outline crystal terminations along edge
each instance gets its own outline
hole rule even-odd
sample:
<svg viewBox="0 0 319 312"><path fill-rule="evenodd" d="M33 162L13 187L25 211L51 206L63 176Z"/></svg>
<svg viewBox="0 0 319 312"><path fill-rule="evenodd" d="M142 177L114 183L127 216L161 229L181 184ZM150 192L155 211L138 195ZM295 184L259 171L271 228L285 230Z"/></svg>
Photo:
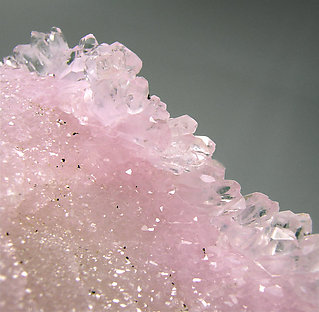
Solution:
<svg viewBox="0 0 319 312"><path fill-rule="evenodd" d="M188 116L170 118L165 106L156 95L150 96L146 79L137 76L143 62L121 43L98 44L93 35L86 35L72 50L66 43L60 29L54 28L47 34L32 31L31 44L16 46L12 56L5 58L0 68L1 82L1 126L0 311L204 311L299 312L318 311L319 263L319 235L311 235L311 218L306 214L295 214L290 211L279 212L278 204L259 192L242 197L238 182L224 179L224 167L211 158L215 145L209 138L193 135L198 123Z"/></svg>

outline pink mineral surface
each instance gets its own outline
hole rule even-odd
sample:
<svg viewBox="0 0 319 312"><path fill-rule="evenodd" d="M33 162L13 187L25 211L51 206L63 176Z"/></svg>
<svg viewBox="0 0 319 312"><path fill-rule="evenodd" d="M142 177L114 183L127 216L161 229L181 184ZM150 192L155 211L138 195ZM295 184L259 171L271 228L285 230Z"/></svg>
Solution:
<svg viewBox="0 0 319 312"><path fill-rule="evenodd" d="M212 157L215 145L209 138L194 135L198 123L187 115L171 119L165 105L156 95L149 96L147 79L137 76L143 63L136 55L120 43L98 44L93 35L87 35L73 48L69 48L59 28L54 28L47 34L32 31L31 44L17 46L10 57L5 58L0 67L1 168L0 237L0 310L4 312L17 311L130 311L293 312L319 311L319 236L311 233L311 220L308 214L295 214L290 211L279 212L279 205L260 192L242 196L239 183L224 178L225 168Z"/></svg>

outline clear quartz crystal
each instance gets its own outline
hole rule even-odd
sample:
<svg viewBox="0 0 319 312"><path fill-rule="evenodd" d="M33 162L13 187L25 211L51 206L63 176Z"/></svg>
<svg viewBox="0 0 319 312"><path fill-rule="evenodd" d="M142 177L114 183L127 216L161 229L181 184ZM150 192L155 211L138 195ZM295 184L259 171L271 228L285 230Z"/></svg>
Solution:
<svg viewBox="0 0 319 312"><path fill-rule="evenodd" d="M54 74L58 68L63 67L66 65L64 61L67 53L69 49L67 44L61 31L59 28L53 27L50 33L46 34L34 31L31 34L31 43L27 45L20 45L15 48L13 52L13 55L18 64L24 65L31 71L35 71L41 75Z"/></svg>

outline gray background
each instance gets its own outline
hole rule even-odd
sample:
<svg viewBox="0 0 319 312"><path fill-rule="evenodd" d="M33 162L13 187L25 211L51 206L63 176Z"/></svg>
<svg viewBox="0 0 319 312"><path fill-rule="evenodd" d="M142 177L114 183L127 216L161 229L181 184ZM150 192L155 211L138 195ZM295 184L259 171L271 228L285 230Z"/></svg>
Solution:
<svg viewBox="0 0 319 312"><path fill-rule="evenodd" d="M62 28L71 46L87 33L94 33L100 42L120 41L140 56L144 64L142 73L149 81L151 94L159 95L167 104L172 116L189 114L199 122L198 134L210 136L217 144L216 158L227 167L227 178L237 180L242 186L243 194L259 190L279 202L282 210L290 209L296 212L309 212L313 218L315 232L319 232L318 182L319 172L319 142L318 138L319 122L319 89L317 72L319 60L318 32L319 28L319 1L279 1L199 0L187 1L119 0L115 1L73 0L64 1L50 0L6 1L0 0L0 56L8 55L16 44L29 42L30 30L48 31L52 25Z"/></svg>

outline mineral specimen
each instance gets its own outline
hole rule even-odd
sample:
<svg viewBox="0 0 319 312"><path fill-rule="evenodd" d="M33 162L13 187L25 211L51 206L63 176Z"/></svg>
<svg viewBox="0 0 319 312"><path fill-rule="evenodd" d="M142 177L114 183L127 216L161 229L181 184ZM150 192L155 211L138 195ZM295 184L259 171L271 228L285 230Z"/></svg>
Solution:
<svg viewBox="0 0 319 312"><path fill-rule="evenodd" d="M135 311L288 312L302 312L319 311L319 235L311 235L311 218L306 214L295 214L290 211L279 212L278 204L259 192L241 196L239 183L224 179L224 167L211 157L216 146L209 138L194 135L198 123L187 115L171 119L165 105L156 95L149 96L147 79L137 76L143 63L136 55L120 43L99 44L93 35L87 35L73 48L69 48L59 28L54 28L47 34L32 31L31 44L16 46L11 57L6 57L0 67L1 133L0 306L0 311Z"/></svg>

